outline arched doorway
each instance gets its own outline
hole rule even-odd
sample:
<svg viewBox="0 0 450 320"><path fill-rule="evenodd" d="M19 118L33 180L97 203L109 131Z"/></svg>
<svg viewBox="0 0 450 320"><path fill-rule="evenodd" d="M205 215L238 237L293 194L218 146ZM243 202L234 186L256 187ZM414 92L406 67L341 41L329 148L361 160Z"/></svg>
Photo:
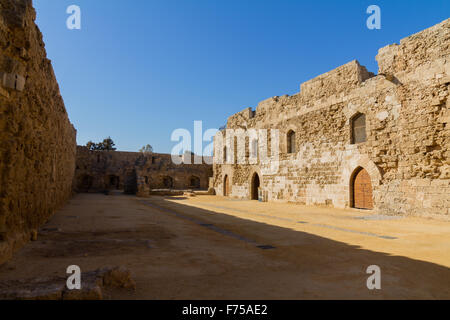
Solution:
<svg viewBox="0 0 450 320"><path fill-rule="evenodd" d="M78 190L81 192L85 192L88 193L93 184L93 177L89 175L83 175L81 178L81 180L78 186Z"/></svg>
<svg viewBox="0 0 450 320"><path fill-rule="evenodd" d="M163 184L165 188L170 189L173 187L173 181L172 177L168 176L164 176L166 177L163 177Z"/></svg>
<svg viewBox="0 0 450 320"><path fill-rule="evenodd" d="M250 192L251 190L251 200L257 200L259 199L258 190L260 186L260 182L259 175L256 173L255 173L252 178Z"/></svg>
<svg viewBox="0 0 450 320"><path fill-rule="evenodd" d="M200 178L196 176L191 176L189 180L189 187L195 189L199 189L200 187Z"/></svg>
<svg viewBox="0 0 450 320"><path fill-rule="evenodd" d="M364 168L360 167L354 171L351 180L351 205L353 208L364 209L373 209L373 200L372 185L370 176L368 172Z"/></svg>
<svg viewBox="0 0 450 320"><path fill-rule="evenodd" d="M229 196L230 192L230 188L229 179L228 175L225 175L223 187L223 195L227 197Z"/></svg>

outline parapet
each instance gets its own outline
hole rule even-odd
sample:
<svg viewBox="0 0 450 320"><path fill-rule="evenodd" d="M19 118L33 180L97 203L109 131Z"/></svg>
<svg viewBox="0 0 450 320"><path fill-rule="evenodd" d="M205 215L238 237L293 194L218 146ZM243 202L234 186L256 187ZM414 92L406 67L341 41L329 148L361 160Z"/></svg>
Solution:
<svg viewBox="0 0 450 320"><path fill-rule="evenodd" d="M301 84L300 91L300 95L306 100L316 100L343 92L348 92L357 87L366 80L374 76L374 73L368 72L365 67L360 65L356 59L335 69L314 78Z"/></svg>

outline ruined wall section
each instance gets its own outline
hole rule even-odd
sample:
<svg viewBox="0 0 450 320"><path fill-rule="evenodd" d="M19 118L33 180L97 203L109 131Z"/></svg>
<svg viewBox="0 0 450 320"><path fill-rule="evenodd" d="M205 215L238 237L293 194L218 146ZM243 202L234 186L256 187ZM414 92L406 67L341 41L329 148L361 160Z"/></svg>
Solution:
<svg viewBox="0 0 450 320"><path fill-rule="evenodd" d="M109 151L90 151L86 147L78 146L77 151L76 173L74 180L74 190L77 192L103 192L106 190L124 190L130 193L136 193L140 196L148 196L151 190L158 189L189 189L194 186L191 183L191 177L197 177L200 181L199 189L208 190L209 179L212 175L212 166L204 163L200 164L194 164L194 158L190 159L192 164L174 164L170 154L131 152ZM165 182L165 178L173 181L169 187ZM137 186L133 186L134 182Z"/></svg>
<svg viewBox="0 0 450 320"><path fill-rule="evenodd" d="M113 189L124 190L127 176L127 169L133 168L146 160L143 153L131 152L109 151L90 151L87 147L77 146L76 159L76 172L73 182L74 192L102 192L109 189ZM114 177L117 177L116 181L112 181Z"/></svg>
<svg viewBox="0 0 450 320"><path fill-rule="evenodd" d="M403 213L409 212L418 213L450 214L450 98L450 18L430 28L401 40L399 45L395 44L381 49L377 57L380 71L390 82L395 83L401 105L398 109L397 135L398 143L398 166L387 172L389 183L382 186L386 196L386 202L382 207L388 207L388 202L401 203L398 210Z"/></svg>
<svg viewBox="0 0 450 320"><path fill-rule="evenodd" d="M434 62L441 62L434 66L439 69L439 64L444 63L448 56L450 49L450 25L449 18L439 24L400 40L400 44L392 44L380 49L377 58L380 73L395 75L411 72L417 74L417 68L424 67L423 70L433 71L429 69Z"/></svg>
<svg viewBox="0 0 450 320"><path fill-rule="evenodd" d="M400 45L383 48L377 58L384 73L375 77L354 61L307 82L301 86L301 93L291 96L273 97L260 103L254 112L247 109L229 118L227 128L257 128L278 129L280 133L280 156L267 164L259 163L255 165L214 165L214 183L217 194L222 194L224 176L228 175L232 180L231 197L249 198L251 178L256 171L262 179L262 187L269 200L291 201L311 205L327 205L343 208L351 206L350 191L350 180L355 168L364 167L371 177L375 210L388 214L450 215L449 140L449 72L450 62L448 33L450 20L446 21L423 32L402 40ZM350 144L351 118L358 113L365 113L367 141L359 144ZM288 154L286 134L292 129L296 132L296 154ZM274 163L279 168L276 174L264 174ZM407 65L398 61L409 61ZM222 156L219 149L216 156Z"/></svg>
<svg viewBox="0 0 450 320"><path fill-rule="evenodd" d="M0 161L0 263L9 258L13 252L36 235L36 229L50 217L56 209L63 205L72 193L72 181L75 165L76 131L69 121L50 60L46 56L42 35L34 22L36 15L30 0L0 0Z"/></svg>

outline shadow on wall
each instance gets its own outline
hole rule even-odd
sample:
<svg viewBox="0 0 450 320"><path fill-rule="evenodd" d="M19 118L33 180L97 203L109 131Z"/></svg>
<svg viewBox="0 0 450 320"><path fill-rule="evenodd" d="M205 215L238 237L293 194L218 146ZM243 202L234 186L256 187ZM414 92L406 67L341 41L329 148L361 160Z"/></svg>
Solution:
<svg viewBox="0 0 450 320"><path fill-rule="evenodd" d="M183 220L199 229L198 235L206 237L213 234L234 241L235 245L225 242L228 249L221 251L220 245L216 245L222 261L215 262L226 264L235 259L236 250L245 249L240 256L239 264L246 267L242 270L234 268L228 276L216 278L214 286L194 282L200 293L195 299L285 299L315 298L338 299L346 298L381 299L450 299L450 268L433 263L369 250L342 242L332 240L312 234L287 228L240 218L217 212L172 202L173 197L154 197L150 200L141 200L148 206L156 209L163 214ZM369 275L365 272L370 265L380 266L382 273L382 290L368 290L366 285ZM167 297L182 299L190 298L189 293L181 291L174 297L167 291ZM253 247L259 258L254 259L254 254L249 254L248 246ZM157 299L166 297L163 287L159 292ZM388 247L392 239L381 239ZM275 248L268 250L262 250L267 246ZM275 268L269 266L274 263L279 266ZM245 276L245 281L238 280Z"/></svg>

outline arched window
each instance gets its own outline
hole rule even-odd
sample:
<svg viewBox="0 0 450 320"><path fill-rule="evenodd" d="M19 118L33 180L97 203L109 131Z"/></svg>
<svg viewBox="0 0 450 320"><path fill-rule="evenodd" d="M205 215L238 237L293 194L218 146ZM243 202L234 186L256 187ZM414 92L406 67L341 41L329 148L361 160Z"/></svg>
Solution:
<svg viewBox="0 0 450 320"><path fill-rule="evenodd" d="M251 148L251 157L253 158L257 158L258 156L258 140L254 139L253 141L252 139Z"/></svg>
<svg viewBox="0 0 450 320"><path fill-rule="evenodd" d="M290 130L287 135L287 153L295 153L296 151L296 143L295 132L292 130Z"/></svg>
<svg viewBox="0 0 450 320"><path fill-rule="evenodd" d="M355 144L365 142L366 140L366 119L365 114L357 113L351 120L351 144Z"/></svg>

